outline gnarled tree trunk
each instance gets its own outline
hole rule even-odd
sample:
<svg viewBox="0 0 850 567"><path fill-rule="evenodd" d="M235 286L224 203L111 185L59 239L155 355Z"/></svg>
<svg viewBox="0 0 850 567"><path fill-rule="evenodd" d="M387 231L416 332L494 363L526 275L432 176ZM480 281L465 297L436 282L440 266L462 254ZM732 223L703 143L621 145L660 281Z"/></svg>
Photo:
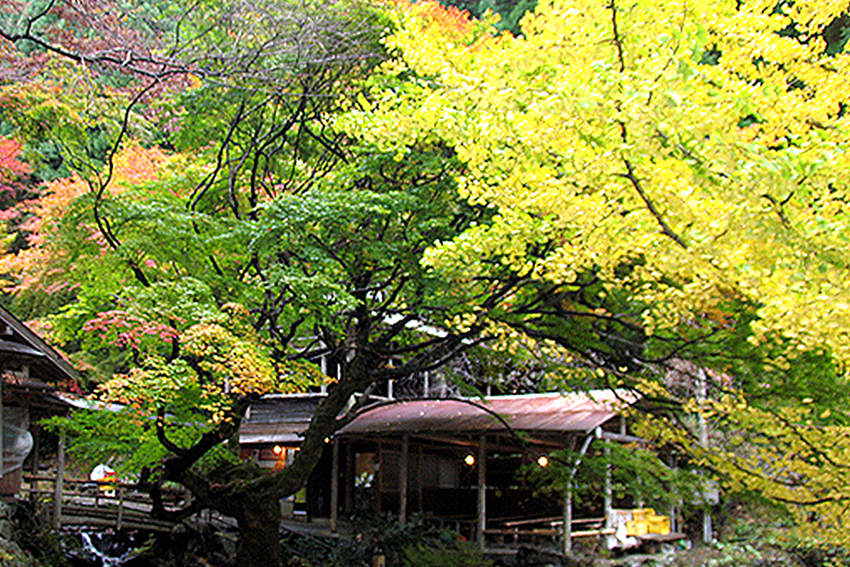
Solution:
<svg viewBox="0 0 850 567"><path fill-rule="evenodd" d="M279 496L265 491L257 491L244 495L238 505L239 510L237 518L239 539L237 553L237 566L242 567L280 567L284 565L280 534L281 513Z"/></svg>

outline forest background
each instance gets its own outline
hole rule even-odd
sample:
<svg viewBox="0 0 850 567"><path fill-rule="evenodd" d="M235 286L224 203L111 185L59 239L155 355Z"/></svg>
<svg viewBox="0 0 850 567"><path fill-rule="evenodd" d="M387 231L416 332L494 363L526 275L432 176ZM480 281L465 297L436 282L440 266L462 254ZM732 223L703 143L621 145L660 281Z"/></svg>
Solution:
<svg viewBox="0 0 850 567"><path fill-rule="evenodd" d="M128 407L118 414L82 417L66 427L78 435L75 449L94 457L118 454L156 499L165 483L180 483L194 495L181 517L209 507L238 519L241 566L266 565L277 548L278 499L302 486L352 394L420 371L449 368L465 352L490 376L519 372L534 376L541 389L634 388L650 402L639 433L660 445L676 446L692 465L712 471L728 493L755 495L782 507L797 539L828 545L846 545L848 488L847 358L850 354L850 268L848 242L847 4L842 2L552 1L501 19L477 5L482 20L434 3L375 5L348 0L324 3L240 0L221 2L2 1L0 15L3 217L9 227L2 270L7 304L68 354L84 378L65 387ZM250 401L264 393L302 391L324 383L329 392L292 467L269 476L234 460L228 446ZM331 381L312 363L321 356L343 370ZM711 438L698 435L699 421L711 423Z"/></svg>

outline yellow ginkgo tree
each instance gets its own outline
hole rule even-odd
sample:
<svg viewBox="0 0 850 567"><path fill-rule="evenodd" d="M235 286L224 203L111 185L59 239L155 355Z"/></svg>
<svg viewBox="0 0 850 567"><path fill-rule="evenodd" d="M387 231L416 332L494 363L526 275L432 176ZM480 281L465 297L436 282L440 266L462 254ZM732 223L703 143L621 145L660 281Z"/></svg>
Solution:
<svg viewBox="0 0 850 567"><path fill-rule="evenodd" d="M829 347L841 360L850 357L850 295L847 242L848 136L844 102L850 78L847 53L830 51L823 32L847 9L846 3L707 2L693 1L629 2L556 2L544 2L523 20L523 37L496 36L459 18L428 19L429 6L418 4L400 14L399 30L388 42L401 55L383 68L388 77L416 79L378 84L360 111L349 114L344 125L400 155L416 140L433 137L448 141L468 167L460 182L468 200L498 206L500 215L495 223L470 230L463 238L434 248L429 261L436 266L471 265L467 260L496 249L519 270L544 279L568 283L585 270L596 269L611 286L624 286L650 305L642 320L647 330L672 326L706 313L738 295L759 303L759 328L801 338L806 345ZM528 247L555 240L547 257L529 262Z"/></svg>
<svg viewBox="0 0 850 567"><path fill-rule="evenodd" d="M384 64L382 76L339 124L402 160L417 142L439 140L452 148L465 165L457 180L469 202L495 207L498 212L492 222L474 226L458 238L434 246L425 261L460 281L483 276L493 269L492 257L527 278L617 299L611 303L631 308L619 314L602 308L577 314L600 322L616 318L638 330L645 345L654 337L672 346L654 358L657 367L687 353L694 329L707 328L706 339L734 331L763 368L749 368L748 379L757 382L762 369L767 389L772 376L792 368L798 377L809 361L825 362L832 384L843 385L842 369L850 357L850 241L848 131L849 55L845 52L847 3L826 1L546 0L522 20L522 35L496 34L487 25L426 2L402 7L397 13L397 31L386 41L397 57ZM736 381L738 369L714 359L715 371L732 375L730 382L712 382L718 401L710 415L745 430L770 431L783 440L766 448L788 450L801 457L797 473L774 453L754 450L755 436L737 438L747 450L734 452L726 438L723 451L702 455L739 487L747 486L792 503L843 505L847 461L841 453L847 431L839 426L815 427L829 415L798 408L789 414L755 409ZM697 440L668 432L665 438L695 448ZM649 368L648 358L610 372ZM827 478L814 472L812 462L829 465ZM762 478L748 485L734 478ZM719 352L726 347L718 340L710 347ZM684 388L683 401L694 393Z"/></svg>

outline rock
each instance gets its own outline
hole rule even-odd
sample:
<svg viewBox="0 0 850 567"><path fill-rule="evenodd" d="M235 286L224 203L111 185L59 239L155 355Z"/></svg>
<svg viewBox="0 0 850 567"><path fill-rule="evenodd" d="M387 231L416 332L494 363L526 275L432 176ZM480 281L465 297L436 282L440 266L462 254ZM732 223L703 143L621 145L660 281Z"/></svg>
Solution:
<svg viewBox="0 0 850 567"><path fill-rule="evenodd" d="M0 567L36 567L37 565L34 559L30 557L15 543L4 538L0 538Z"/></svg>

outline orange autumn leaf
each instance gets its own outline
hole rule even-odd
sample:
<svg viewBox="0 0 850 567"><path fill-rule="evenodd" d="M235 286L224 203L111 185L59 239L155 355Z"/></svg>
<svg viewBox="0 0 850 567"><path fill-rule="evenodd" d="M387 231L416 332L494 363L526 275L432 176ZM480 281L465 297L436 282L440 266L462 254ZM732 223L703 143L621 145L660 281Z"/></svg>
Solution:
<svg viewBox="0 0 850 567"><path fill-rule="evenodd" d="M131 144L118 153L113 160L113 182L110 186L110 192L115 193L120 186L133 185L152 181L157 179L159 170L168 163L170 156L159 147L145 148L138 144Z"/></svg>
<svg viewBox="0 0 850 567"><path fill-rule="evenodd" d="M17 207L17 213L28 217L21 227L27 234L27 248L0 256L0 272L4 277L0 285L7 292L39 288L47 292L54 292L66 286L55 283L56 269L50 266L63 266L68 252L50 244L55 238L59 223L69 212L75 201L95 189L90 183L76 173L65 178L57 179L44 183L38 198L20 203ZM117 196L134 186L156 180L160 172L172 158L160 148L147 148L131 142L114 156L112 174L107 189L107 195ZM97 244L102 251L108 246L103 236L95 225L80 227L90 232L89 241Z"/></svg>

